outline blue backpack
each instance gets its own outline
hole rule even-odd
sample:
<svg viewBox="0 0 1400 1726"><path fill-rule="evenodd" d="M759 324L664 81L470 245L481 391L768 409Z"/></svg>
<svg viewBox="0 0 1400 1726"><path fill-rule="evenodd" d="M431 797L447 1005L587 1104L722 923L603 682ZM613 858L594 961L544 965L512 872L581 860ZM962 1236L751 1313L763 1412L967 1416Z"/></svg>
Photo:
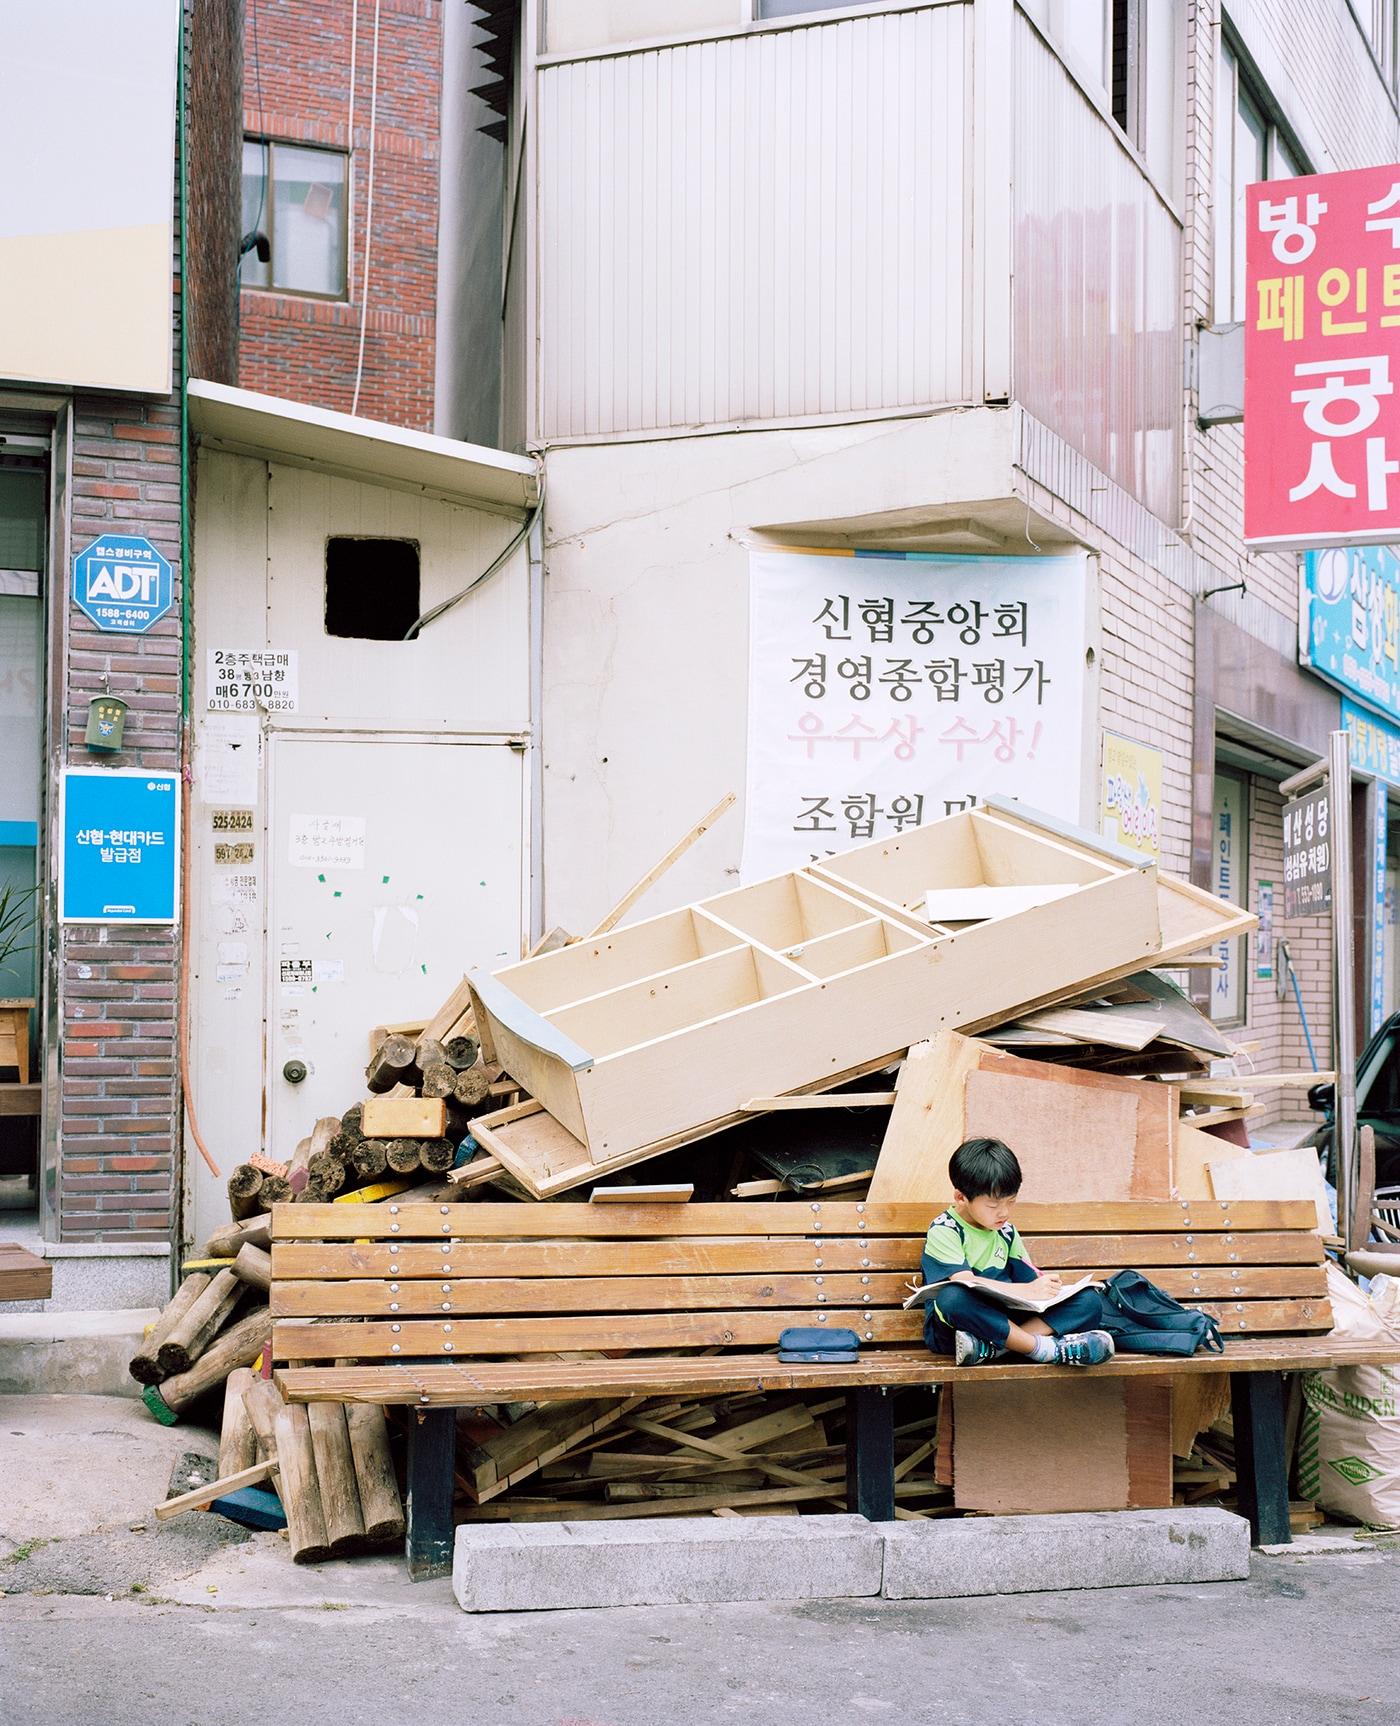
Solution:
<svg viewBox="0 0 1400 1726"><path fill-rule="evenodd" d="M1101 1289L1103 1308L1101 1327L1111 1334L1119 1352L1169 1356L1191 1356L1201 1348L1213 1353L1225 1352L1217 1322L1207 1314L1186 1308L1135 1270L1125 1269L1114 1275Z"/></svg>

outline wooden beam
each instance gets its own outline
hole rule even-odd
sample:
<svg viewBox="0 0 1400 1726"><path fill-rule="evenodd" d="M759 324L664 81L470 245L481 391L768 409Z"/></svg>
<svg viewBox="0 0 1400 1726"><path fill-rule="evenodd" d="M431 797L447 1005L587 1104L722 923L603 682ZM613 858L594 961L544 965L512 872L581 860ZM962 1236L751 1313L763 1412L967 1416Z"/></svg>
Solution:
<svg viewBox="0 0 1400 1726"><path fill-rule="evenodd" d="M157 1520L166 1520L184 1512L202 1508L224 1494L267 1480L273 1472L273 1464L265 1460L168 1500L154 1507Z"/></svg>
<svg viewBox="0 0 1400 1726"><path fill-rule="evenodd" d="M731 808L737 800L737 794L732 792L727 794L622 896L602 920L589 932L592 937L606 933L617 925L643 894Z"/></svg>

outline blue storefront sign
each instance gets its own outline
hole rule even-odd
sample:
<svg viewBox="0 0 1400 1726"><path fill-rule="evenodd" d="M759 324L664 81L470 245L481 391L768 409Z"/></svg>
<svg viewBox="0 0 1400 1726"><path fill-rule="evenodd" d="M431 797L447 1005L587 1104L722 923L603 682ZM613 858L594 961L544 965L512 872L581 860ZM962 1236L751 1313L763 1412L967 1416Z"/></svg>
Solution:
<svg viewBox="0 0 1400 1726"><path fill-rule="evenodd" d="M1387 547L1351 547L1308 552L1304 558L1300 609L1300 661L1318 674L1400 722L1400 559Z"/></svg>
<svg viewBox="0 0 1400 1726"><path fill-rule="evenodd" d="M73 567L73 600L100 630L121 633L143 633L171 610L173 602L173 567L151 542L143 537L115 534L97 538L75 556Z"/></svg>
<svg viewBox="0 0 1400 1726"><path fill-rule="evenodd" d="M67 769L62 776L60 916L64 922L123 924L171 924L176 921L179 848L179 777L176 773L139 770Z"/></svg>
<svg viewBox="0 0 1400 1726"><path fill-rule="evenodd" d="M1348 731L1351 762L1354 768L1385 783L1400 787L1400 728L1344 697L1341 702L1342 725Z"/></svg>

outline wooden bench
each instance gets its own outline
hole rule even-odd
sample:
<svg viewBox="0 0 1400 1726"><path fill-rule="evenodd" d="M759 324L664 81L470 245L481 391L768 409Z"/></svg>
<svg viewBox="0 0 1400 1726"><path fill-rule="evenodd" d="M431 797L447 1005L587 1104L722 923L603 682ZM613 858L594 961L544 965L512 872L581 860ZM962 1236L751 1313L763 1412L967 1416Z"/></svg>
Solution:
<svg viewBox="0 0 1400 1726"><path fill-rule="evenodd" d="M978 1385L1066 1377L1077 1370L1011 1362L961 1370L921 1345L922 1314L900 1308L918 1268L930 1205L800 1201L673 1205L482 1203L274 1207L272 1305L277 1379L290 1401L368 1401L417 1409L409 1428L407 1557L413 1576L443 1574L452 1564L455 1407L527 1400L618 1399L837 1389L847 1392L847 1504L875 1521L894 1516L892 1388L974 1380ZM1400 1357L1400 1349L1332 1340L1322 1247L1312 1204L1193 1202L1019 1207L1017 1220L1040 1267L1078 1273L1138 1267L1182 1301L1215 1315L1228 1339L1226 1354L1177 1359L1119 1355L1095 1375L1164 1377L1222 1370L1231 1373L1239 1500L1257 1542L1289 1540L1283 1373ZM852 1327L863 1340L856 1365L780 1364L774 1351L780 1330L795 1323ZM565 1358L576 1351L617 1351L628 1358Z"/></svg>
<svg viewBox="0 0 1400 1726"><path fill-rule="evenodd" d="M0 1241L0 1302L47 1300L52 1294L52 1264L16 1243Z"/></svg>

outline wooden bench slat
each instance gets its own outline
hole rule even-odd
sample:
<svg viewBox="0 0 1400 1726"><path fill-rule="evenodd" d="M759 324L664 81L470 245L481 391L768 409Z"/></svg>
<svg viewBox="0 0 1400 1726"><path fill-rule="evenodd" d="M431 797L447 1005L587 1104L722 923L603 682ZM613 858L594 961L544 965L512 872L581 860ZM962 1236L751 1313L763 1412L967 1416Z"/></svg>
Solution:
<svg viewBox="0 0 1400 1726"><path fill-rule="evenodd" d="M411 1319L354 1323L316 1323L284 1318L274 1327L274 1358L301 1361L402 1356L413 1358L585 1350L774 1346L783 1327L814 1324L823 1313L830 1328L851 1327L865 1343L912 1342L922 1337L922 1313L891 1308L804 1308L745 1309L709 1312L649 1312L623 1315L597 1314L576 1317ZM1323 1300L1198 1302L1231 1329L1254 1331L1306 1331L1331 1328L1330 1306Z"/></svg>
<svg viewBox="0 0 1400 1726"><path fill-rule="evenodd" d="M273 1242L273 1278L395 1277L536 1277L687 1274L777 1274L808 1271L918 1271L924 1235L888 1237L872 1241L841 1239L624 1242L470 1242L389 1244ZM1147 1269L1165 1265L1273 1263L1320 1264L1325 1256L1319 1236L1307 1229L1286 1231L1173 1234L1063 1235L1026 1237L1027 1248L1040 1269L1087 1269L1107 1265Z"/></svg>
<svg viewBox="0 0 1400 1726"><path fill-rule="evenodd" d="M419 1204L354 1207L333 1205L278 1205L273 1208L273 1234L277 1240L350 1240L398 1235L403 1239L658 1238L704 1235L907 1235L925 1232L937 1207L924 1203L875 1204L845 1201L745 1203L631 1205L454 1203L442 1206ZM1316 1213L1310 1201L1244 1201L1229 1203L1160 1201L1018 1206L1016 1221L1023 1234L1075 1231L1103 1234L1185 1228L1287 1229L1315 1225Z"/></svg>
<svg viewBox="0 0 1400 1726"><path fill-rule="evenodd" d="M406 1315L654 1312L747 1306L757 1308L804 1305L817 1312L823 1292L829 1302L861 1303L867 1293L873 1307L898 1306L909 1292L909 1271L729 1277L471 1278L403 1282L393 1291L385 1280L277 1281L272 1289L272 1310L275 1317L384 1316L393 1311ZM1325 1272L1319 1265L1163 1269L1154 1278L1165 1291L1193 1305L1205 1299L1326 1298ZM1099 1265L1095 1271L1106 1276L1114 1267Z"/></svg>
<svg viewBox="0 0 1400 1726"><path fill-rule="evenodd" d="M726 1274L799 1272L817 1269L850 1270L918 1271L923 1234L901 1238L810 1240L796 1239L763 1240L741 1239L616 1242L612 1241L460 1242L446 1255L436 1243L408 1242L396 1248L380 1243L273 1242L273 1278L387 1277L392 1263L401 1278L455 1274L485 1277L552 1277L593 1275Z"/></svg>
<svg viewBox="0 0 1400 1726"><path fill-rule="evenodd" d="M1083 1370L1014 1362L958 1369L948 1357L934 1357L922 1348L871 1349L854 1365L830 1366L813 1363L780 1363L774 1353L683 1358L488 1363L465 1361L408 1366L279 1368L274 1376L291 1401L349 1401L416 1406L459 1406L520 1400L554 1401L631 1396L721 1396L753 1391L792 1391L965 1382L996 1383L1040 1375L1083 1378ZM1332 1366L1400 1363L1400 1345L1348 1341L1340 1337L1246 1338L1228 1340L1225 1355L1203 1354L1169 1361L1125 1354L1089 1371L1096 1377L1173 1377L1195 1373L1300 1371Z"/></svg>
<svg viewBox="0 0 1400 1726"><path fill-rule="evenodd" d="M14 1301L47 1300L52 1295L53 1264L14 1242L0 1242L0 1301Z"/></svg>

